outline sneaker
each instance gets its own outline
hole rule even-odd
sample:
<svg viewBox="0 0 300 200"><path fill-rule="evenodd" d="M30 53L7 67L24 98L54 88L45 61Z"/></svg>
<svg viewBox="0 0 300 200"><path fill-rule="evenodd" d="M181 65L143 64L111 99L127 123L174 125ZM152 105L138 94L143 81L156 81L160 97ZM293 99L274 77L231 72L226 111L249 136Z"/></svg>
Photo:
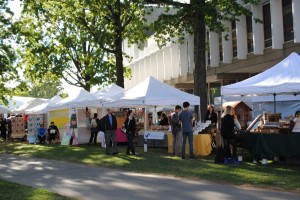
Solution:
<svg viewBox="0 0 300 200"><path fill-rule="evenodd" d="M189 159L195 159L195 156L193 155L189 157L191 158Z"/></svg>
<svg viewBox="0 0 300 200"><path fill-rule="evenodd" d="M118 152L113 152L112 156L113 155L116 155L120 153Z"/></svg>
<svg viewBox="0 0 300 200"><path fill-rule="evenodd" d="M185 159L185 156L180 157L183 159Z"/></svg>

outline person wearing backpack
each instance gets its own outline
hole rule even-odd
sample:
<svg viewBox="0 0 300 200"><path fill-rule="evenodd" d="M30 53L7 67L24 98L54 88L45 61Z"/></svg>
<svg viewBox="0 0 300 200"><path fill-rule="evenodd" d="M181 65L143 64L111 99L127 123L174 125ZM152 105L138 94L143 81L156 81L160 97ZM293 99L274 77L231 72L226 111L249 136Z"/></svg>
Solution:
<svg viewBox="0 0 300 200"><path fill-rule="evenodd" d="M91 134L89 142L89 144L93 144L92 143L93 140L95 145L97 144L97 136L100 129L100 120L96 117L98 117L97 113L94 113L94 117L91 120L90 126Z"/></svg>

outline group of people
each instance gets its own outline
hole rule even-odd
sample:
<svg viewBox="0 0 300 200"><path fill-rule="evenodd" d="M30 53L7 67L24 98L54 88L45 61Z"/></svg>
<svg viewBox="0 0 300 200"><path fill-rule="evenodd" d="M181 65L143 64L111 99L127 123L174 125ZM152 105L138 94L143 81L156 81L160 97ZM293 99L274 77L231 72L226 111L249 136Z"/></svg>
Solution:
<svg viewBox="0 0 300 200"><path fill-rule="evenodd" d="M91 143L97 144L97 140L98 132L102 131L104 134L106 146L106 154L110 155L114 155L118 154L117 147L116 137L117 123L116 117L114 115L114 110L107 108L107 113L103 118L99 119L97 113L94 113L93 117L89 122L90 126L91 136L90 134L89 144L93 144ZM86 108L86 116L89 117L88 108ZM110 143L112 143L112 148L110 144Z"/></svg>
<svg viewBox="0 0 300 200"><path fill-rule="evenodd" d="M55 138L59 138L59 131L58 127L53 123L55 122L51 122L47 130L44 126L44 124L40 124L40 126L37 130L37 136L40 144L45 144L47 138L50 144L54 142L57 139Z"/></svg>
<svg viewBox="0 0 300 200"><path fill-rule="evenodd" d="M174 137L173 144L173 154L176 156L181 156L182 159L185 159L186 155L185 151L186 147L186 142L188 138L189 146L189 154L191 159L195 158L193 151L193 115L191 111L189 111L189 106L190 106L189 102L184 102L183 105L183 111L181 107L182 106L176 105L174 111L171 115L171 127L172 133Z"/></svg>

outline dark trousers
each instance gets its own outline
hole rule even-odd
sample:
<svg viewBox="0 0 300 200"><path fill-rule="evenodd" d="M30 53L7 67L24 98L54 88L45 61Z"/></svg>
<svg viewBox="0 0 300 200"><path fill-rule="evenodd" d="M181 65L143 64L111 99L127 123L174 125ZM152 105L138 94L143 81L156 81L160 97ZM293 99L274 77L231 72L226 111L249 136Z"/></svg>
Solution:
<svg viewBox="0 0 300 200"><path fill-rule="evenodd" d="M4 139L6 139L6 130L1 130L1 137Z"/></svg>
<svg viewBox="0 0 300 200"><path fill-rule="evenodd" d="M44 144L46 139L46 136L38 136L39 142L40 144Z"/></svg>
<svg viewBox="0 0 300 200"><path fill-rule="evenodd" d="M224 154L225 158L232 158L230 157L236 158L237 156L237 144L235 139L223 139L224 143ZM232 152L231 154L230 144L232 147Z"/></svg>
<svg viewBox="0 0 300 200"><path fill-rule="evenodd" d="M134 137L134 133L131 131L129 131L126 133L128 142L127 147L126 154L129 154L131 150L131 152L134 156L135 154L135 149L133 143Z"/></svg>
<svg viewBox="0 0 300 200"><path fill-rule="evenodd" d="M93 140L95 145L97 143L97 139L98 131L91 131L91 136L90 137L89 144L93 143L92 142Z"/></svg>
<svg viewBox="0 0 300 200"><path fill-rule="evenodd" d="M56 138L56 134L49 134L48 137L49 143L52 143L53 140L54 142Z"/></svg>
<svg viewBox="0 0 300 200"><path fill-rule="evenodd" d="M109 154L113 154L117 152L117 148L116 135L116 130L106 130L104 134L105 134L106 149L106 153ZM112 140L112 149L111 151L110 143Z"/></svg>

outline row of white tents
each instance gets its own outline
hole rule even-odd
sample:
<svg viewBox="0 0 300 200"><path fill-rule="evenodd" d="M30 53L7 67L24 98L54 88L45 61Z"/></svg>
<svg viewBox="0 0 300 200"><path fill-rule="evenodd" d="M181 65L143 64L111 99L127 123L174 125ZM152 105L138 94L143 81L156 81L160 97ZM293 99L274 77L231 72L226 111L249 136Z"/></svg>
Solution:
<svg viewBox="0 0 300 200"><path fill-rule="evenodd" d="M141 107L181 105L184 101L188 101L192 105L200 105L200 97L182 91L160 81L151 76L150 76L143 81L130 89L126 90L114 84L112 84L97 92L91 93L81 88L77 90L72 90L67 98L63 99L58 95L48 100L36 99L30 101L18 107L9 111L14 113L37 114L44 114L52 110L58 110L68 108L97 107Z"/></svg>
<svg viewBox="0 0 300 200"><path fill-rule="evenodd" d="M150 106L167 106L181 104L185 101L189 101L191 105L200 105L200 98L194 95L186 93L159 81L153 77L150 76L140 83L130 89L125 91L121 88L114 84L107 87L100 91L93 93L88 92L82 89L69 93L69 97L65 99L61 99L58 95L48 100L31 100L30 105L39 105L34 107L25 104L15 109L11 110L11 112L24 112L28 114L39 114L48 112L50 110L54 110L66 108L77 107L95 106L96 107L132 107L137 106L141 107ZM296 53L292 53L279 63L265 71L250 78L234 84L223 86L221 88L222 99L243 98L251 96L250 101L260 96L274 95L273 96L275 102L275 98L280 99L280 95L290 95L292 100L292 95L298 95L300 92L300 56ZM6 109L2 105L0 109Z"/></svg>

